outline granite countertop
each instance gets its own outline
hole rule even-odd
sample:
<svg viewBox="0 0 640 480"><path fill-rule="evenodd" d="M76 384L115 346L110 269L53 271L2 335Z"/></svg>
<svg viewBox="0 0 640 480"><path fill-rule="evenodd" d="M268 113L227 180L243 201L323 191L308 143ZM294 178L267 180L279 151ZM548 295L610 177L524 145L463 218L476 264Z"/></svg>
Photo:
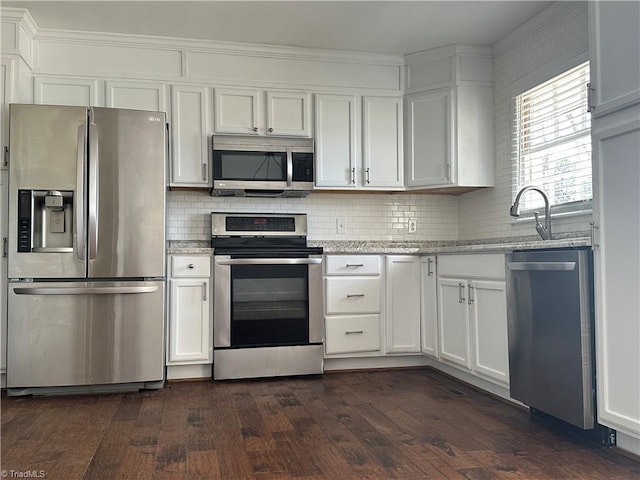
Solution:
<svg viewBox="0 0 640 480"><path fill-rule="evenodd" d="M559 248L582 247L591 246L591 239L585 231L576 234L558 235L556 239L544 242L535 236L453 241L394 242L376 241L369 242L365 241L309 241L310 246L322 246L325 253L339 254L344 253L390 254L416 254L420 255L433 254L460 253L504 252L525 249Z"/></svg>
<svg viewBox="0 0 640 480"><path fill-rule="evenodd" d="M169 240L167 243L167 254L213 254L213 249L211 246L211 242L206 240Z"/></svg>
<svg viewBox="0 0 640 480"><path fill-rule="evenodd" d="M506 252L523 249L562 248L581 247L591 246L591 239L587 231L569 234L557 234L555 240L543 241L536 236L516 237L509 237L489 239L451 241L421 241L415 242L393 241L330 241L308 240L309 246L316 246L323 247L326 254L414 254L418 255L458 253ZM167 244L167 254L213 254L213 249L207 240L169 240Z"/></svg>

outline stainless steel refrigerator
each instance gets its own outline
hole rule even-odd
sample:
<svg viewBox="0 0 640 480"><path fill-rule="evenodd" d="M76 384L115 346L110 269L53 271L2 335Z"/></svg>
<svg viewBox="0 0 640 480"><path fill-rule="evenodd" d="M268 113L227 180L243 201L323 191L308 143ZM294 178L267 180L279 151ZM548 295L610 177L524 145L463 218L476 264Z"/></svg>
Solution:
<svg viewBox="0 0 640 480"><path fill-rule="evenodd" d="M164 383L165 218L165 167L167 147L165 113L105 108L14 104L10 107L8 305L7 385L10 394L25 394L76 386L110 389L116 386L158 388Z"/></svg>

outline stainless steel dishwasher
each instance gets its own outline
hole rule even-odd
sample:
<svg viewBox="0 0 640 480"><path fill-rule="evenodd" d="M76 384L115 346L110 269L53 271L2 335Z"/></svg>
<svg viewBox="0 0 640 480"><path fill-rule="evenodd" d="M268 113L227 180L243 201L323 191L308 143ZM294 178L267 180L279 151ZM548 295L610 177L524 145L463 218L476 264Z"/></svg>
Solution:
<svg viewBox="0 0 640 480"><path fill-rule="evenodd" d="M595 424L594 318L592 253L590 249L539 250L517 251L507 255L507 304L509 351L510 389L511 396L529 406L533 413L542 412L586 430L593 429Z"/></svg>

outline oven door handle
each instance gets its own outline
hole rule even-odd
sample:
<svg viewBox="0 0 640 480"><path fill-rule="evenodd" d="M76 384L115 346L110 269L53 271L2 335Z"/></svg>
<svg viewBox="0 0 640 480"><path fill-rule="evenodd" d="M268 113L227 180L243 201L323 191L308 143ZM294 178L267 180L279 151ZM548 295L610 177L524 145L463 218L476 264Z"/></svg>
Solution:
<svg viewBox="0 0 640 480"><path fill-rule="evenodd" d="M238 259L215 259L215 263L219 265L302 265L321 264L322 260L321 258L242 258Z"/></svg>

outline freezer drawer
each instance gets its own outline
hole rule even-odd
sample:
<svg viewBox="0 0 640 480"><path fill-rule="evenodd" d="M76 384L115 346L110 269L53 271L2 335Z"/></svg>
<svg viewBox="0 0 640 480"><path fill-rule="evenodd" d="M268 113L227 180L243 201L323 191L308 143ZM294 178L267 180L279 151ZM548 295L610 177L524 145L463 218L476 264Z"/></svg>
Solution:
<svg viewBox="0 0 640 480"><path fill-rule="evenodd" d="M7 388L74 386L162 381L164 377L164 281L144 282L71 282L9 283L8 311Z"/></svg>

